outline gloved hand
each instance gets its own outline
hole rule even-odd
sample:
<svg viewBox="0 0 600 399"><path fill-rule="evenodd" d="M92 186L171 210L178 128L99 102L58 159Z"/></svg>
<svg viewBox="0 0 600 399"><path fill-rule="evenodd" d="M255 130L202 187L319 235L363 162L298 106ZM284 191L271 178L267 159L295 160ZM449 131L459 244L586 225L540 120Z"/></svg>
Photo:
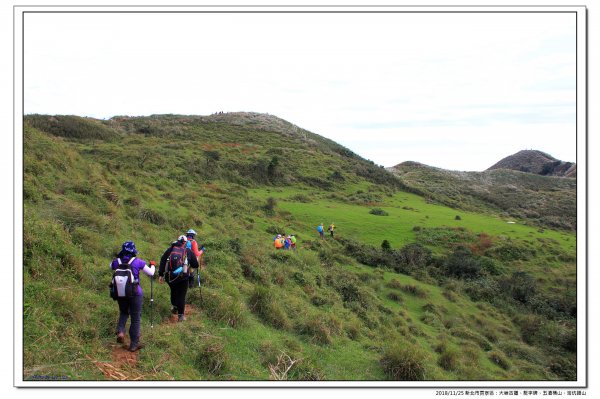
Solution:
<svg viewBox="0 0 600 399"><path fill-rule="evenodd" d="M156 266L156 261L151 260L150 263L149 261L150 266Z"/></svg>

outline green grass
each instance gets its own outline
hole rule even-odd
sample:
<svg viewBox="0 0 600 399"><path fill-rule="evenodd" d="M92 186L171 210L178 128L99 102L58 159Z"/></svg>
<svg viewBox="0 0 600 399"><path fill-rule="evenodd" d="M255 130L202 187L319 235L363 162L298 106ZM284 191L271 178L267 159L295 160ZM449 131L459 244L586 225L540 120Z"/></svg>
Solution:
<svg viewBox="0 0 600 399"><path fill-rule="evenodd" d="M142 318L143 348L137 366L127 371L151 380L269 380L288 358L295 362L284 377L291 380L381 380L398 377L389 366L399 359L413 360L424 369L422 377L434 380L572 380L575 363L571 340L576 320L568 316L575 284L575 234L511 223L488 212L468 212L429 202L417 195L402 191L403 186L388 173L334 143L311 134L304 135L288 123L274 118L243 115L202 117L168 115L100 121L57 118L59 125L48 128L48 117L38 116L34 124L26 119L24 195L24 374L26 378L44 372L78 380L106 378L91 359L110 363L117 309L106 293L110 275L107 266L123 241L134 240L142 258L158 260L169 243L189 227L199 231L199 241L207 247L202 296L197 288L187 296L195 311L184 324L169 324L169 291L165 285L154 285L154 328L150 330L149 279L141 279L146 298ZM390 242L392 251L420 241L433 251L429 263L400 275L391 265L365 266L348 252L345 239L378 252L384 239ZM485 259L497 268L495 276L486 269L476 282L444 275L444 265L458 245L471 246L476 260ZM275 233L294 233L298 238L298 252L274 252L272 239ZM533 284L537 295L523 305L506 294L523 282ZM335 223L337 240L319 240L315 225ZM478 295L494 293L493 301L473 300L475 288ZM389 216L370 215L372 208L382 208ZM399 353L397 345L414 348L411 353ZM523 270L533 279L513 277ZM446 350L438 353L442 336ZM522 335L530 330L530 343ZM559 310L547 307L558 302Z"/></svg>

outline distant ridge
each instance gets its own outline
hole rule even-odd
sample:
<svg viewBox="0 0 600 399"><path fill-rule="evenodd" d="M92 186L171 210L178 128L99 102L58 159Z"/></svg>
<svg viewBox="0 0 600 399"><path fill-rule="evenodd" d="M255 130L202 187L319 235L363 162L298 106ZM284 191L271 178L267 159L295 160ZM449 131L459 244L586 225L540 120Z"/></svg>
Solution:
<svg viewBox="0 0 600 399"><path fill-rule="evenodd" d="M407 161L387 169L398 177L407 188L433 202L437 202L457 209L498 213L506 217L514 217L530 221L537 225L574 231L576 227L576 179L520 171L503 165L502 161L484 172L470 172L446 170L411 161ZM544 163L553 158L541 158L547 154L537 152Z"/></svg>
<svg viewBox="0 0 600 399"><path fill-rule="evenodd" d="M536 150L522 150L501 160L486 170L507 169L547 176L555 176L576 178L576 164L574 163L561 161L543 152Z"/></svg>

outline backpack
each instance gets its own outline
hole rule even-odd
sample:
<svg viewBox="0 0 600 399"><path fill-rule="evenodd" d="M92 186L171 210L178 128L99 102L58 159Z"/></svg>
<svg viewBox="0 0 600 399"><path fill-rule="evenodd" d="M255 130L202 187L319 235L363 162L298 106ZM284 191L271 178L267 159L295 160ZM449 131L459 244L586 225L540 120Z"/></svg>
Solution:
<svg viewBox="0 0 600 399"><path fill-rule="evenodd" d="M122 298L130 298L136 295L138 282L140 281L135 280L131 266L136 257L132 257L127 263L123 264L120 258L117 258L118 268L114 271L110 286L110 296L115 300Z"/></svg>
<svg viewBox="0 0 600 399"><path fill-rule="evenodd" d="M318 233L319 232L323 232L323 228L320 224L317 228Z"/></svg>
<svg viewBox="0 0 600 399"><path fill-rule="evenodd" d="M187 272L187 267L186 260L187 250L186 246L173 246L170 254L167 261L166 266L166 271L168 274L168 281L172 282L176 281L179 277L183 277Z"/></svg>

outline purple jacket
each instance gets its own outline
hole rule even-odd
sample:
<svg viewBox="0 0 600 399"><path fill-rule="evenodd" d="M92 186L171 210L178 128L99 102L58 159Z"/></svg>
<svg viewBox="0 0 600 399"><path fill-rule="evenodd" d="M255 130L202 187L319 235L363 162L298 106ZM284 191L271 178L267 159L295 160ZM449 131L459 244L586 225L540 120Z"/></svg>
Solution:
<svg viewBox="0 0 600 399"><path fill-rule="evenodd" d="M146 266L146 262L141 259L136 257L136 258L132 263L132 271L134 278L139 281L139 276L140 272ZM122 265L130 261L131 257L130 255L124 255L121 259ZM116 270L119 265L116 257L111 263L111 269ZM141 285L137 285L137 291L136 295L139 296L143 295Z"/></svg>

